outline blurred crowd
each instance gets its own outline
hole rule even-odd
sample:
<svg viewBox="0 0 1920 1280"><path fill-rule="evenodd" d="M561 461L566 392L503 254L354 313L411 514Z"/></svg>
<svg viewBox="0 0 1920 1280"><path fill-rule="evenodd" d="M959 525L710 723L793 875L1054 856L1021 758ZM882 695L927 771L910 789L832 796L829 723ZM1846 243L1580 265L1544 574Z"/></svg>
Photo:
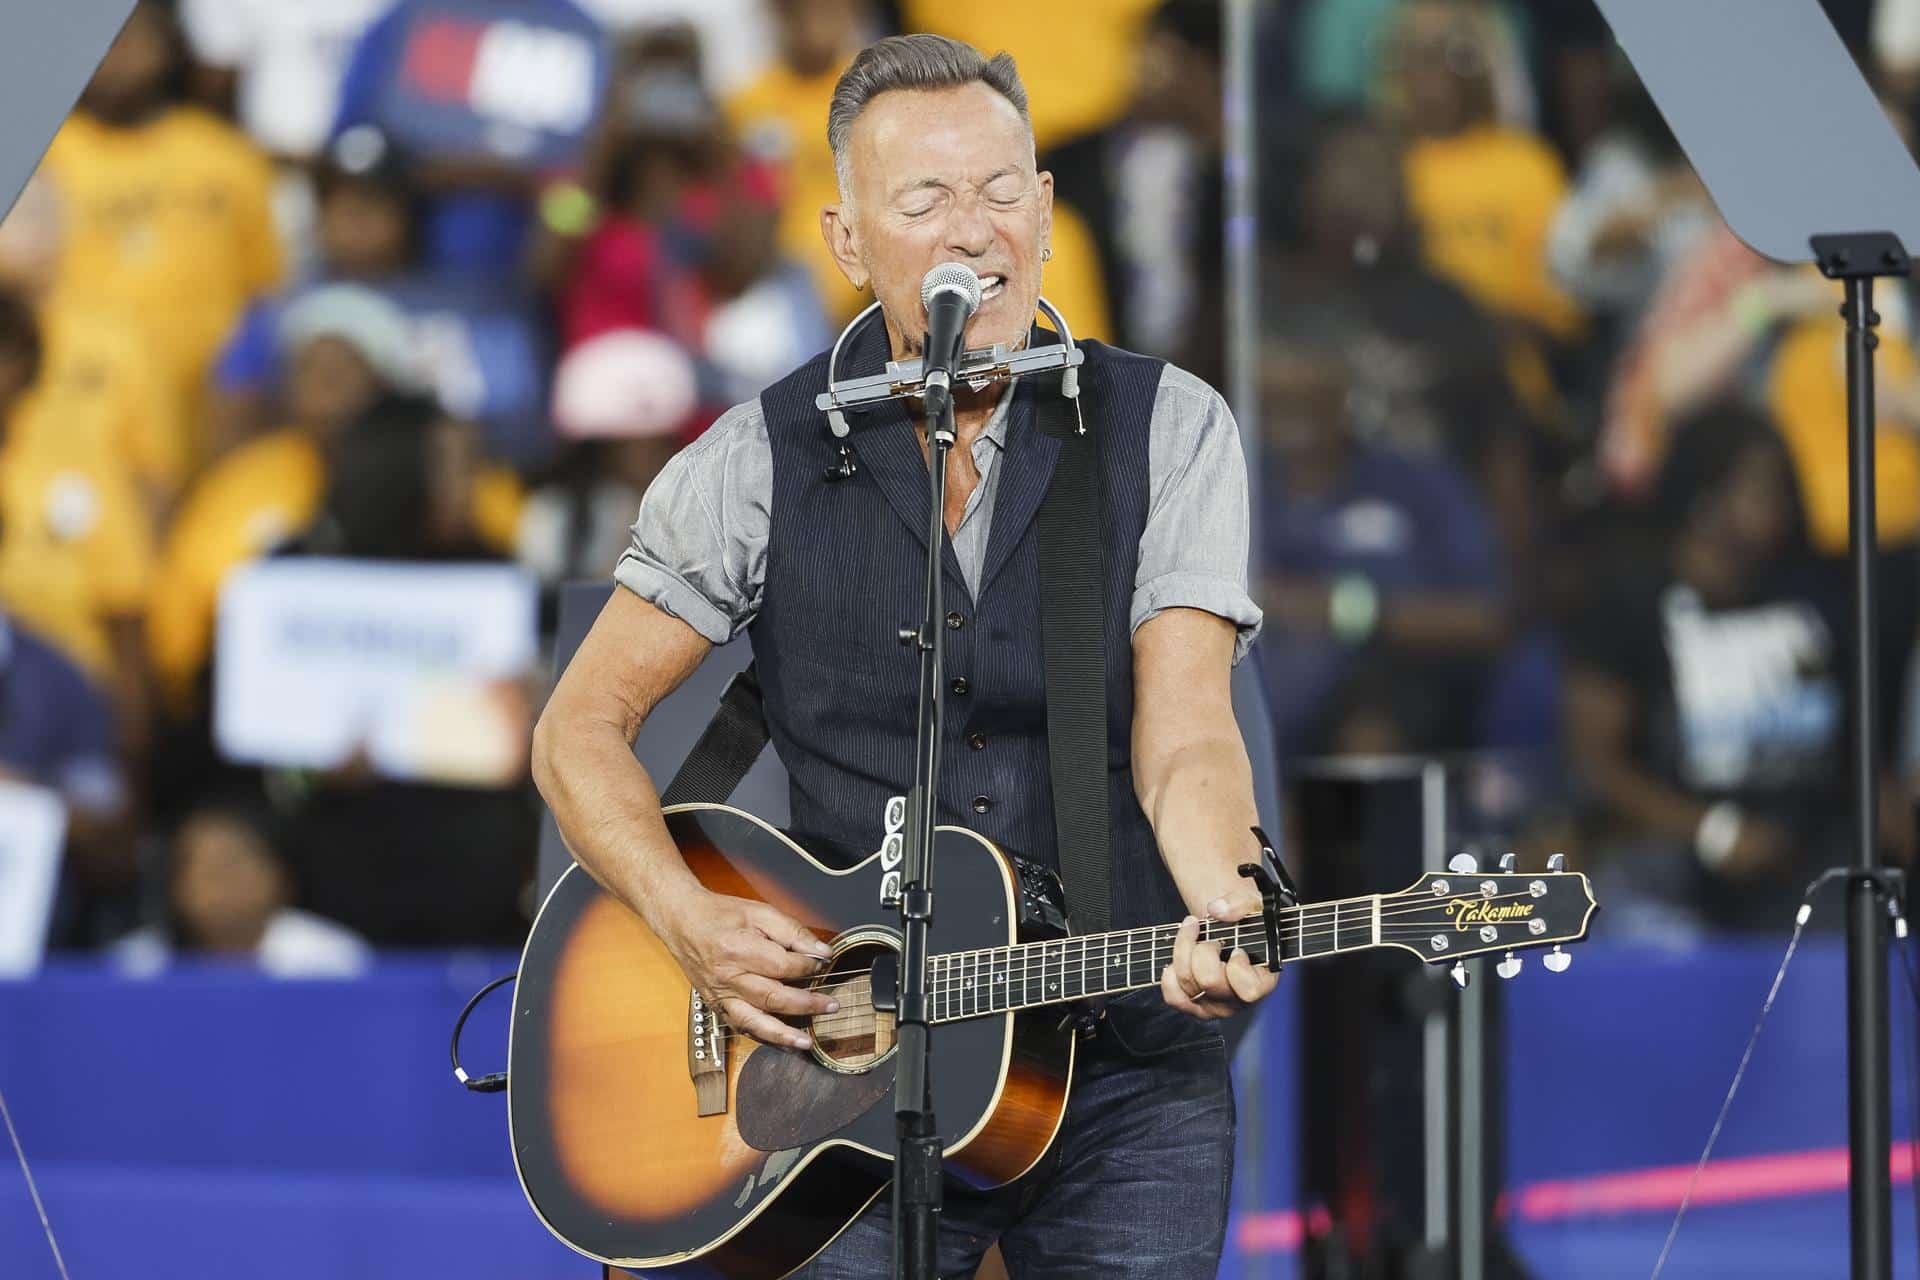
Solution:
<svg viewBox="0 0 1920 1280"><path fill-rule="evenodd" d="M281 972L348 971L375 945L512 944L527 922L538 807L530 786L454 787L384 779L358 759L324 772L240 767L215 749L209 703L221 586L236 567L272 555L519 564L545 587L610 572L650 478L723 410L825 347L861 304L821 244L817 211L836 197L824 123L833 81L858 47L893 30L936 30L1018 58L1058 200L1045 291L1077 331L1173 360L1226 389L1224 17L1217 0L967 0L142 0L0 234L0 773L59 790L71 817L53 940L150 966L179 950L251 953ZM1810 872L1845 855L1847 726L1845 394L1836 286L1754 256L1727 229L1587 0L1266 0L1253 51L1261 313L1253 438L1263 669L1288 770L1348 754L1442 753L1474 768L1477 819L1510 840L1565 849L1600 878L1612 928L1669 932L1780 924ZM1920 600L1920 386L1904 295L1882 291L1880 466L1888 850L1904 858L1914 842L1915 724L1906 692ZM1920 105L1920 0L1827 0L1835 21L1905 137Z"/></svg>

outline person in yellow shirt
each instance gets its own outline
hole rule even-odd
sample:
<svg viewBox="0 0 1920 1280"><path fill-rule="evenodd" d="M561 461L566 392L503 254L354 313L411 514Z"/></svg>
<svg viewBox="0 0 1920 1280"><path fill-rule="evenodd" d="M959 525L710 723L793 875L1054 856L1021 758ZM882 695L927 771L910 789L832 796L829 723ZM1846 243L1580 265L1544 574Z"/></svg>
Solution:
<svg viewBox="0 0 1920 1280"><path fill-rule="evenodd" d="M1044 151L1117 122L1134 93L1140 41L1148 19L1163 0L1075 0L1069 4L1047 4L1024 0L902 0L900 7L903 30L932 32L955 38L986 52L1004 50L1015 57L1029 91L1032 128L1038 150Z"/></svg>
<svg viewBox="0 0 1920 1280"><path fill-rule="evenodd" d="M180 58L179 36L168 5L141 0L48 152L40 170L61 204L62 248L53 290L60 303L110 310L141 331L164 382L170 410L185 428L182 452L191 458L200 447L197 429L207 365L249 299L273 287L281 275L281 254L269 209L273 176L267 157L232 127L203 111L173 103L167 92Z"/></svg>
<svg viewBox="0 0 1920 1280"><path fill-rule="evenodd" d="M230 571L312 531L343 471L366 481L358 492L385 493L379 474L388 456L367 453L354 431L374 411L417 387L407 320L394 304L364 286L336 285L312 291L286 309L278 325L288 373L282 392L289 424L237 448L218 461L190 491L163 549L151 594L149 649L156 677L170 712L190 713L211 652L220 587ZM511 547L518 522L520 490L510 471L479 465L470 453L471 433L444 419L430 441L432 464L445 474L436 491L449 492L480 540L500 550ZM380 512L363 512L377 523Z"/></svg>
<svg viewBox="0 0 1920 1280"><path fill-rule="evenodd" d="M170 403L141 331L112 310L54 295L52 287L60 253L60 221L55 197L45 179L34 179L0 226L0 283L19 289L36 306L44 350L40 376L7 428L10 445L21 452L58 452L65 460L98 461L117 474L129 469L156 520L162 516L183 479L182 439Z"/></svg>
<svg viewBox="0 0 1920 1280"><path fill-rule="evenodd" d="M1388 49L1387 108L1409 137L1405 159L1409 206L1421 233L1428 265L1494 312L1562 342L1576 336L1583 320L1577 306L1552 282L1546 253L1549 230L1568 187L1563 167L1548 143L1532 133L1498 121L1493 73L1501 32L1489 13L1445 0L1412 0L1403 8Z"/></svg>
<svg viewBox="0 0 1920 1280"><path fill-rule="evenodd" d="M775 0L771 6L777 22L780 56L764 72L722 104L729 127L745 151L774 166L781 177L781 212L777 238L782 253L807 267L823 303L834 320L843 323L869 301L853 289L841 274L820 231L820 210L838 200L834 162L823 125L838 76L865 39L872 20L865 0Z"/></svg>
<svg viewBox="0 0 1920 1280"><path fill-rule="evenodd" d="M41 376L42 342L30 302L16 290L0 288L0 421L7 429L0 450L0 604L8 614L58 648L113 698L125 742L142 742L147 702L141 631L153 556L152 535L144 508L128 475L96 452L68 450L14 437L12 429L33 397L29 389Z"/></svg>

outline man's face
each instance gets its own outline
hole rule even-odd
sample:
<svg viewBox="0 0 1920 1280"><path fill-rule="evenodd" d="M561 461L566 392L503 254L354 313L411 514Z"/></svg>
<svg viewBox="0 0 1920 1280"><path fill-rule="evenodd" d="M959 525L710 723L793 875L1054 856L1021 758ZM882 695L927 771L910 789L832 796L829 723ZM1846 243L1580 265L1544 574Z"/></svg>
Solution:
<svg viewBox="0 0 1920 1280"><path fill-rule="evenodd" d="M849 140L851 184L848 203L824 211L823 228L845 275L858 287L870 282L884 310L895 353L919 354L927 322L918 292L927 270L949 260L967 265L982 279L983 300L966 330L965 347L1022 344L1030 328L1041 289L1042 253L1051 232L1052 176L1035 170L1031 134L1013 104L990 86L974 83L951 89L890 91L875 97L855 122Z"/></svg>

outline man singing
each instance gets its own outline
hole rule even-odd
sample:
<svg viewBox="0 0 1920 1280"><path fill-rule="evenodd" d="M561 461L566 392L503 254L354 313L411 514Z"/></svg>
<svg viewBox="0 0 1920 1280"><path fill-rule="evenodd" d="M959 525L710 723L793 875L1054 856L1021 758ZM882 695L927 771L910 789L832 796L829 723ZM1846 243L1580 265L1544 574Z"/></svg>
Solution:
<svg viewBox="0 0 1920 1280"><path fill-rule="evenodd" d="M969 1275L996 1238L1014 1277L1213 1277L1223 1247L1235 1113L1224 1045L1214 1025L1272 990L1273 973L1197 939L1199 916L1233 920L1258 911L1259 897L1235 869L1254 852L1252 770L1229 701L1229 674L1261 623L1247 590L1248 496L1240 442L1222 398L1188 372L1137 355L1090 343L1081 377L1102 463L1113 925L1123 928L1189 916L1159 989L1117 998L1081 1050L1064 1122L1048 1154L1030 1174L993 1193L948 1182L940 1229L940 1274ZM828 997L803 989L828 949L779 910L705 889L682 861L663 821L655 785L630 752L641 722L718 645L746 629L752 641L771 738L792 779L793 826L865 850L877 845L884 799L911 787L917 654L895 643L896 628L922 611L928 456L925 425L894 402L854 423L854 472L836 479L837 446L814 402L828 378L824 355L728 413L666 468L646 494L613 596L557 686L535 736L535 776L577 861L640 916L735 1027L769 1044L806 1048L807 1036L783 1018L825 1012ZM1037 171L1025 91L1012 60L929 34L886 38L862 51L837 83L827 124L840 200L821 212L822 231L845 277L880 300L886 321L848 344L838 377L860 377L917 354L927 322L918 291L928 269L949 260L972 268L985 290L965 335L967 348L1028 341L1050 249L1052 175ZM1035 425L1040 382L956 390L957 443L947 459L948 652L940 816L1043 863L1054 860L1055 833L1045 731L1041 596L1034 522L1054 456ZM890 1208L884 1196L801 1273L864 1280L887 1271Z"/></svg>

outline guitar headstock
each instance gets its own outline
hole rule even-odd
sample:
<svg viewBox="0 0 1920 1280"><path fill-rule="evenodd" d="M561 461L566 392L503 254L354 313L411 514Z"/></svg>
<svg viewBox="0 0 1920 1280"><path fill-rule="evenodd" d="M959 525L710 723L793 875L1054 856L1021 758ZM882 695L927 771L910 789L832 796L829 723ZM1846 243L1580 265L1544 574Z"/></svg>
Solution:
<svg viewBox="0 0 1920 1280"><path fill-rule="evenodd" d="M1519 873L1512 853L1501 857L1496 871L1482 872L1472 854L1459 854L1445 871L1428 872L1401 893L1382 895L1380 903L1380 943L1404 948L1431 964L1453 964L1455 981L1466 986L1467 970L1457 962L1474 956L1497 952L1506 953L1495 971L1509 979L1522 969L1518 951L1551 946L1543 962L1550 971L1563 972L1572 961L1561 945L1584 937L1597 903L1586 875L1565 870L1564 854L1551 855L1545 872Z"/></svg>

